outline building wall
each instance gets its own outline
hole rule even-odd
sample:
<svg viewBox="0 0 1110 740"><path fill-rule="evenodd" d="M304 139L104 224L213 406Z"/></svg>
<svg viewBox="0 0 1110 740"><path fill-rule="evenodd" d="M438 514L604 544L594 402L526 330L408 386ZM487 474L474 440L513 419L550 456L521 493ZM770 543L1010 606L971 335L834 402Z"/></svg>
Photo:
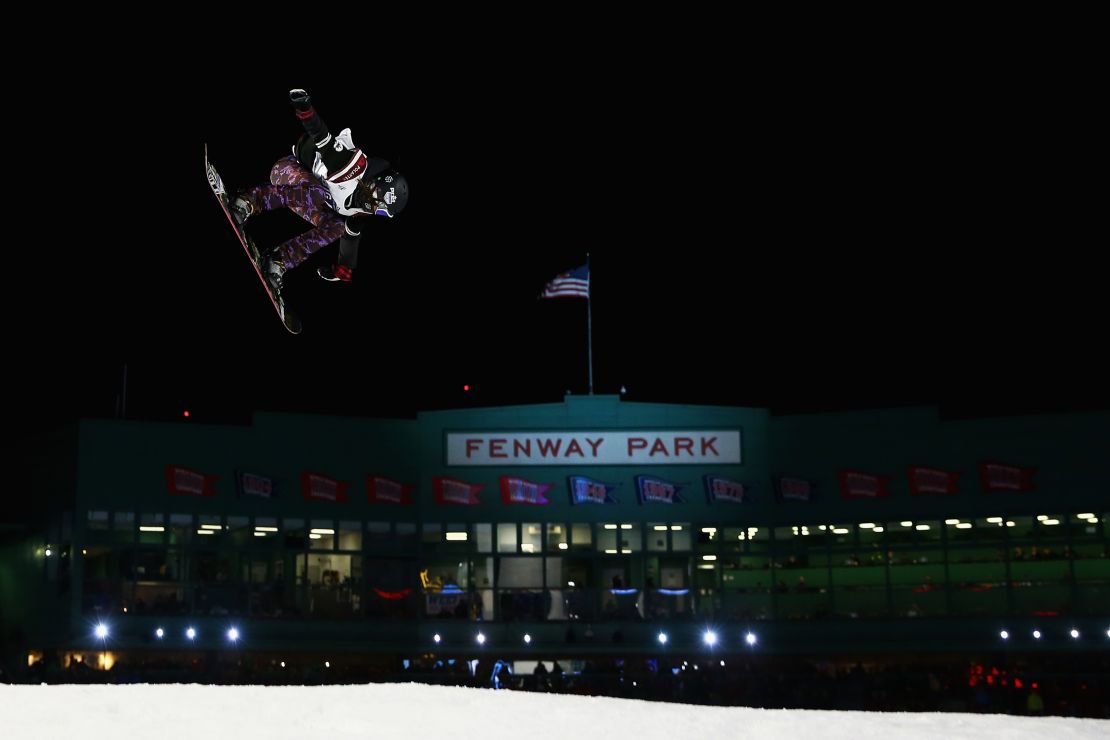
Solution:
<svg viewBox="0 0 1110 740"><path fill-rule="evenodd" d="M329 649L385 652L426 648L435 634L455 645L470 644L479 629L499 648L519 647L522 624L552 650L653 650L659 629L672 630L675 646L696 646L706 624L761 626L778 652L988 644L1000 621L1048 619L1093 625L1110 612L1104 472L1110 419L1106 413L942 423L929 408L771 418L766 410L623 403L616 397L569 397L561 404L431 412L408 421L259 414L250 428L85 420L80 426L75 483L56 482L52 523L24 549L52 541L73 555L69 589L45 568L42 590L69 606L49 609L61 622L38 638L45 647L89 647L89 624L108 618L117 648L220 647L228 622L246 625L252 649ZM742 462L728 465L580 465L469 467L447 465L443 443L448 433L737 430L741 430ZM983 493L975 465L986 458L1037 468L1033 492ZM904 470L913 463L960 472L960 492L949 496L911 496ZM842 501L836 473L844 468L890 476L889 498ZM214 496L170 496L166 484L166 466L180 465L214 477ZM551 485L545 506L502 504L498 481L505 475ZM642 473L685 485L682 504L638 503L633 477ZM573 505L565 481L574 474L616 485L614 505ZM351 483L345 503L304 500L299 477L309 471ZM412 505L370 504L366 476L382 475L415 486ZM436 505L432 479L442 476L484 486L477 505ZM709 473L745 483L747 498L743 504L708 502L701 479ZM240 470L274 479L274 499L237 496L234 477ZM773 481L784 474L815 483L810 501L780 501ZM180 635L190 625L203 625L198 642L184 644ZM166 531L141 532L147 514ZM150 636L159 625L174 637L164 643ZM33 610L7 609L26 622ZM73 531L60 524L72 506ZM590 537L559 540L573 529ZM312 540L311 529L336 530Z"/></svg>

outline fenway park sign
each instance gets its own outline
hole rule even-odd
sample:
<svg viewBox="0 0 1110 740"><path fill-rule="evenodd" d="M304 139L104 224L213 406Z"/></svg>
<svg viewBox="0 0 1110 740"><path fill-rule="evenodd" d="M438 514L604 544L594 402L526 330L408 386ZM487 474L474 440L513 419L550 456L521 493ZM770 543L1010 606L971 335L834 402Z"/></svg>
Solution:
<svg viewBox="0 0 1110 740"><path fill-rule="evenodd" d="M724 464L736 465L741 463L741 430L688 431L550 432L447 432L446 437L446 463L451 466L495 466L667 465L684 464L701 465Z"/></svg>

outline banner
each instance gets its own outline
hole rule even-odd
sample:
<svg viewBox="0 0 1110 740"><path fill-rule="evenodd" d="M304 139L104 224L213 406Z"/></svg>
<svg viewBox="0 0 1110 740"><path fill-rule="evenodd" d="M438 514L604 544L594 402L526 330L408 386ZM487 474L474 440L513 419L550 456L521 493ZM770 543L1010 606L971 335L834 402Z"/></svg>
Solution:
<svg viewBox="0 0 1110 740"><path fill-rule="evenodd" d="M277 497L275 481L271 478L241 471L236 471L236 489L239 497L252 497L272 499Z"/></svg>
<svg viewBox="0 0 1110 740"><path fill-rule="evenodd" d="M842 499L868 499L885 498L889 496L887 488L890 481L890 476L875 475L858 471L848 470L841 470L838 475L841 489Z"/></svg>
<svg viewBox="0 0 1110 740"><path fill-rule="evenodd" d="M991 461L983 461L978 464L980 480L983 491L987 492L996 491L1028 491L1033 490L1032 476L1036 471L1035 467L1022 467Z"/></svg>
<svg viewBox="0 0 1110 740"><path fill-rule="evenodd" d="M341 481L316 473L301 473L302 494L306 501L324 501L334 503L345 503L347 499L347 490L350 484L345 481Z"/></svg>
<svg viewBox="0 0 1110 740"><path fill-rule="evenodd" d="M947 494L958 494L958 479L960 472L950 472L934 468L919 466L910 466L908 470L909 484L912 495Z"/></svg>
<svg viewBox="0 0 1110 740"><path fill-rule="evenodd" d="M369 504L381 504L379 503L406 505L411 504L412 500L411 495L415 487L384 477L372 475L367 475L366 482Z"/></svg>
<svg viewBox="0 0 1110 740"><path fill-rule="evenodd" d="M716 502L743 503L749 500L750 489L742 483L714 476L704 476L704 480L707 499L710 504Z"/></svg>
<svg viewBox="0 0 1110 740"><path fill-rule="evenodd" d="M567 479L572 504L614 504L619 503L610 493L620 486L611 485L581 476L571 476Z"/></svg>
<svg viewBox="0 0 1110 740"><path fill-rule="evenodd" d="M665 504L684 503L677 493L685 486L679 484L675 484L664 480L647 476L635 476L639 498L641 504L652 503L661 503Z"/></svg>
<svg viewBox="0 0 1110 740"><path fill-rule="evenodd" d="M167 488L170 495L178 495L208 497L215 496L214 485L218 477L214 475L207 475L183 466L169 464L165 469Z"/></svg>
<svg viewBox="0 0 1110 740"><path fill-rule="evenodd" d="M472 484L463 481L442 477L433 477L433 487L436 505L454 504L463 505L477 505L481 503L477 495L485 486Z"/></svg>
<svg viewBox="0 0 1110 740"><path fill-rule="evenodd" d="M545 498L545 494L550 490L551 485L532 482L516 477L503 476L500 480L502 495L502 503L507 504L519 504L546 505L550 502Z"/></svg>

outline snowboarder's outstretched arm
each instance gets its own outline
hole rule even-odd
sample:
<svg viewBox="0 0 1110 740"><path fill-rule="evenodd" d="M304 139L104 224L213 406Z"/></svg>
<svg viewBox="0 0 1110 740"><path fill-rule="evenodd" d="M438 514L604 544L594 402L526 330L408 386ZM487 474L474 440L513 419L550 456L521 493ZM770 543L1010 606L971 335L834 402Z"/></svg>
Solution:
<svg viewBox="0 0 1110 740"><path fill-rule="evenodd" d="M332 141L332 137L326 125L316 111L307 92L303 89L292 89L289 93L291 103L295 110L295 114L302 124L307 134L312 138L316 151L320 153L326 167L331 170L341 167L346 163L347 156L328 146Z"/></svg>

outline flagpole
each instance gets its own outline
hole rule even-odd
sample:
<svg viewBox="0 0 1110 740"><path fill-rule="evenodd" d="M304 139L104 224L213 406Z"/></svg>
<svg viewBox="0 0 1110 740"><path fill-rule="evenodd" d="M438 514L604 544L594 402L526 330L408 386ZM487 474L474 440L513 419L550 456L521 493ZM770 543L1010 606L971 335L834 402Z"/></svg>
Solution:
<svg viewBox="0 0 1110 740"><path fill-rule="evenodd" d="M590 270L590 266L589 253L587 253L587 306L588 328L588 363L589 395L593 396L593 374L592 351L592 320L591 297L591 292L589 284Z"/></svg>

